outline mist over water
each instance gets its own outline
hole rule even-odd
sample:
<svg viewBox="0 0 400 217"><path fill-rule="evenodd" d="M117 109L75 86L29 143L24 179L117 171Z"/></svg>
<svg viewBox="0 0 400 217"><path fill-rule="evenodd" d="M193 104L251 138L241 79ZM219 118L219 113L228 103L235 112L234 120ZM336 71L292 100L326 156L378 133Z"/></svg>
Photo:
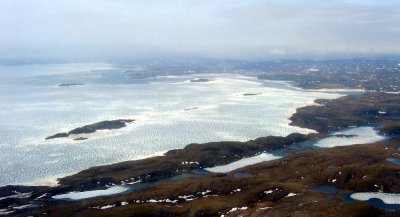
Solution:
<svg viewBox="0 0 400 217"><path fill-rule="evenodd" d="M255 78L234 74L197 74L169 76L161 76L139 79L128 78L121 67L104 64L68 64L62 65L11 66L0 67L0 120L0 144L1 150L0 185L32 182L45 183L46 179L76 172L97 165L106 164L135 159L162 153L172 149L182 148L189 143L200 143L225 140L244 141L267 135L284 136L295 132L308 133L313 131L288 125L288 118L295 108L312 104L315 98L335 98L342 95L332 92L308 91L295 88L284 82L261 81ZM77 127L106 120L112 120L122 118L136 119L133 123L122 129L109 131L105 130L90 136L88 140L78 141L68 138L45 140L46 137L62 132L67 132ZM63 83L78 83L84 85L58 86ZM208 82L191 82L192 79L208 79Z"/></svg>

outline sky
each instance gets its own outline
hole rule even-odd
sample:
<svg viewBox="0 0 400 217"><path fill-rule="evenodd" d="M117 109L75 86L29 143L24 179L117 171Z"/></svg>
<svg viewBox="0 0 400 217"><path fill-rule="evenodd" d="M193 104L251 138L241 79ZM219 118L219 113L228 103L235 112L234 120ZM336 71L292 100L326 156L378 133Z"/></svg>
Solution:
<svg viewBox="0 0 400 217"><path fill-rule="evenodd" d="M400 54L400 1L396 0L247 0L240 1L228 0L105 0L0 0L0 62L10 62L23 60L42 61L112 61L164 55L197 55L209 57L245 59L263 59L351 55Z"/></svg>

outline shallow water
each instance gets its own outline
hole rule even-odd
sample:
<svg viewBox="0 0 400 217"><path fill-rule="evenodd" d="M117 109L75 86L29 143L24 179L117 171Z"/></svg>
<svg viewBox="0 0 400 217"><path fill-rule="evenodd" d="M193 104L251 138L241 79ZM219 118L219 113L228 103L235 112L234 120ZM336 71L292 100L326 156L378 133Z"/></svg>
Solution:
<svg viewBox="0 0 400 217"><path fill-rule="evenodd" d="M238 179L248 177L252 175L248 173L238 172L234 174L234 177Z"/></svg>
<svg viewBox="0 0 400 217"><path fill-rule="evenodd" d="M386 159L386 160L395 164L400 165L400 159L398 158L390 158Z"/></svg>
<svg viewBox="0 0 400 217"><path fill-rule="evenodd" d="M43 184L53 178L76 172L93 166L143 158L150 155L161 154L168 150L182 148L187 144L226 140L245 141L267 135L284 136L295 132L308 133L313 131L288 125L288 117L299 107L311 105L315 98L335 98L342 95L336 93L307 91L292 87L285 82L276 82L260 81L255 78L229 74L212 74L168 76L140 79L130 79L117 67L104 64L70 64L64 65L0 66L0 139L0 160L0 185L23 183L27 184L36 183ZM76 141L66 139L44 140L48 136L96 122L120 118L136 119L134 123L123 129L111 131L102 131L88 140ZM212 82L189 82L194 78L209 78ZM60 87L60 83L81 83L85 85ZM243 96L244 93L262 93L254 96Z"/></svg>
<svg viewBox="0 0 400 217"><path fill-rule="evenodd" d="M336 193L341 189L336 188L334 185L326 184L324 185L320 185L310 186L310 188L308 188L312 191L323 192L321 193L332 194Z"/></svg>

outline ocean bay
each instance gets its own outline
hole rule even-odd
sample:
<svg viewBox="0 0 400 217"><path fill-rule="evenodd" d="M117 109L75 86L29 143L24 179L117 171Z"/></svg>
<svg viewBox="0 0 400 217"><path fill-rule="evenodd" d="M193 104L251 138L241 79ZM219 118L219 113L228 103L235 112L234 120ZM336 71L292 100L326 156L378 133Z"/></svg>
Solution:
<svg viewBox="0 0 400 217"><path fill-rule="evenodd" d="M0 166L0 185L28 183L32 184L47 184L56 177L77 172L92 166L107 164L128 160L140 159L148 156L160 155L168 150L182 148L189 143L201 143L215 141L245 141L267 135L284 136L294 132L309 133L314 131L288 125L288 117L299 107L313 104L313 100L319 98L330 99L340 97L340 93L304 90L291 87L289 83L264 81L251 77L235 74L194 74L162 76L134 79L126 77L123 69L109 65L79 64L72 67L63 65L53 66L37 66L34 72L15 66L1 67L0 96L2 103L0 107L0 132L2 152L0 157L4 163ZM86 140L78 141L68 138L45 140L48 136L100 121L111 120L122 118L134 119L136 121L119 130L102 130L92 135ZM82 83L82 85L59 86L64 83ZM204 79L203 82L193 82L193 79ZM13 71L15 76L7 76L9 71Z"/></svg>

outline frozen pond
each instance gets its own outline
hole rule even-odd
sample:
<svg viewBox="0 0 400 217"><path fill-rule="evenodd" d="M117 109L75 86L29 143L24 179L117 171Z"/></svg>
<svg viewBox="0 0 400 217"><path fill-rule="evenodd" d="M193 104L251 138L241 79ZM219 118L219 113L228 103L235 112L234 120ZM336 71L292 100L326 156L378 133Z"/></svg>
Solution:
<svg viewBox="0 0 400 217"><path fill-rule="evenodd" d="M226 165L217 166L209 168L205 168L206 171L217 173L227 173L240 168L251 165L256 164L261 162L275 160L281 158L281 156L277 156L273 154L267 153L263 153L252 157L244 158Z"/></svg>
<svg viewBox="0 0 400 217"><path fill-rule="evenodd" d="M288 125L288 117L294 112L295 108L313 104L313 100L319 98L334 98L342 96L336 92L308 91L292 87L284 82L261 81L256 78L230 74L211 74L168 76L140 79L131 79L117 67L105 64L68 64L62 65L0 66L0 151L0 185L23 183L46 184L55 178L94 166L141 158L165 152L172 149L182 148L187 144L226 140L245 141L267 135L285 136L293 132L308 133L313 131ZM103 130L92 136L87 140L75 141L69 138L45 140L46 137L61 132L66 132L78 127L106 120L122 119L136 119L133 123L122 129L109 131ZM60 86L60 84L84 84L80 85Z"/></svg>
<svg viewBox="0 0 400 217"><path fill-rule="evenodd" d="M299 144L290 145L284 148L276 150L271 153L265 153L251 157L241 159L237 161L225 165L221 165L209 168L204 169L210 172L225 173L247 166L255 164L266 161L274 160L290 154L287 149L295 150L298 152L305 152L315 148L330 148L338 146L342 146L371 143L379 141L386 139L386 137L379 135L377 131L372 127L353 127L344 130L333 133L328 137L320 139L315 142L310 140ZM387 160L394 163L399 164L399 159L391 158L387 159Z"/></svg>
<svg viewBox="0 0 400 217"><path fill-rule="evenodd" d="M400 210L400 194L398 193L393 193L373 192L356 192L358 193L353 193L341 196L342 201L348 201L357 200L364 201L369 204L377 207L380 208L388 210Z"/></svg>
<svg viewBox="0 0 400 217"><path fill-rule="evenodd" d="M97 190L78 192L72 192L64 194L56 195L52 197L53 199L72 200L79 200L84 199L101 196L107 196L119 194L126 192L130 190L129 187L123 186L115 186L102 190Z"/></svg>
<svg viewBox="0 0 400 217"><path fill-rule="evenodd" d="M330 136L326 138L324 138L312 145L324 148L329 148L337 146L344 146L358 144L364 144L371 143L379 141L386 139L386 137L379 135L377 131L372 127L357 127L353 128L349 128L342 131L339 131L334 133Z"/></svg>
<svg viewBox="0 0 400 217"><path fill-rule="evenodd" d="M353 193L350 197L355 200L367 201L374 198L382 200L384 203L389 204L395 204L400 205L400 194L390 193L372 192L361 192L357 193Z"/></svg>

